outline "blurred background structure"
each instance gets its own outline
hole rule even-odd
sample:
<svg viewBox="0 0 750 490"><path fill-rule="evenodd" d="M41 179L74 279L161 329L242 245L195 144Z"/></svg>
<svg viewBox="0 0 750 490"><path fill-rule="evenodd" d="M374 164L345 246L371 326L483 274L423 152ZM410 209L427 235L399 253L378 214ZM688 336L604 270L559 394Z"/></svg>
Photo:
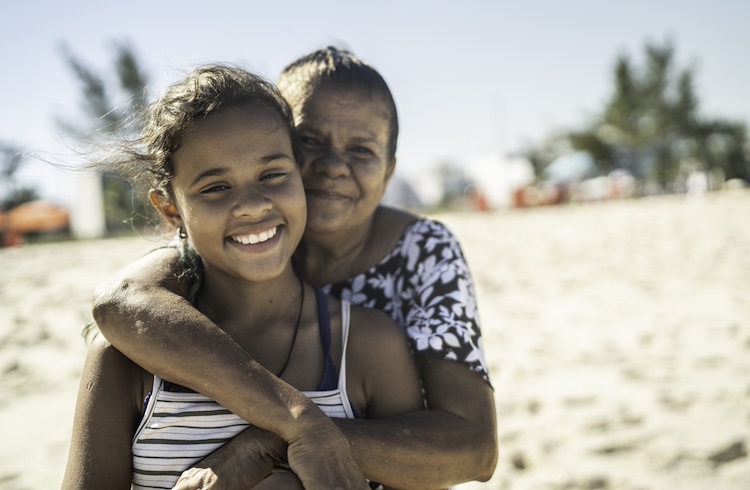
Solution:
<svg viewBox="0 0 750 490"><path fill-rule="evenodd" d="M594 1L518 3L470 0L459 5L387 1L367 8L332 0L300 5L291 2L257 3L214 2L211 7L130 2L108 12L91 0L64 3L32 2L0 6L8 25L0 34L8 73L0 83L6 96L0 128L0 228L5 246L42 239L101 237L129 233L148 222L145 201L120 176L94 175L51 166L81 166L91 148L113 136L134 135L140 127L136 113L168 84L199 63L234 62L274 80L285 64L317 47L332 44L351 49L383 72L397 99L402 127L396 174L385 202L423 211L486 210L602 200L666 193L705 192L746 185L750 178L750 148L747 125L750 114L750 65L741 62L750 36L742 20L750 17L750 4L738 0L663 2L636 0L625 5L603 5ZM41 201L33 210L50 209L50 220L28 228L27 211L14 209L27 201Z"/></svg>

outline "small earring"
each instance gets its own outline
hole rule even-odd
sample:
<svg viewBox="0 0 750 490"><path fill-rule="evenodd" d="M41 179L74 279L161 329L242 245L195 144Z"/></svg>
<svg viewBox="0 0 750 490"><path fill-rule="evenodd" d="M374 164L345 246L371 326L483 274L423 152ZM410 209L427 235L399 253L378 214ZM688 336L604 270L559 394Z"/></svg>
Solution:
<svg viewBox="0 0 750 490"><path fill-rule="evenodd" d="M183 232L182 227L178 227L177 230L177 234L179 238L184 239L188 237L187 233Z"/></svg>

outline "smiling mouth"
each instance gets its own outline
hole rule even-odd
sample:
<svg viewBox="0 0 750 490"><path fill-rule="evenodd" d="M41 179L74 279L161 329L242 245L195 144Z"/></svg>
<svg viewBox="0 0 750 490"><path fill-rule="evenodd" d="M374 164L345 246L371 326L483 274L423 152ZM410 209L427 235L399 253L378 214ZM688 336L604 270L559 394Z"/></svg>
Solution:
<svg viewBox="0 0 750 490"><path fill-rule="evenodd" d="M348 197L342 194L335 192L323 190L306 190L306 195L321 198L338 200L347 199Z"/></svg>
<svg viewBox="0 0 750 490"><path fill-rule="evenodd" d="M252 234L232 236L230 238L235 242L247 245L248 244L255 244L264 242L274 237L277 231L277 227L274 227L258 234Z"/></svg>

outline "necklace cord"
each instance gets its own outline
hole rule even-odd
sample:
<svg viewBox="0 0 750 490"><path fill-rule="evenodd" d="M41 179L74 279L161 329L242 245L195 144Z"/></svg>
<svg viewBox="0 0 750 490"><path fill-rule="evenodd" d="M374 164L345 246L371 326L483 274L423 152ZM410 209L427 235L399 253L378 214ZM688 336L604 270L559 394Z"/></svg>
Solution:
<svg viewBox="0 0 750 490"><path fill-rule="evenodd" d="M301 319L304 303L304 285L301 278L298 277L299 282L300 286L301 297L299 311L296 323L293 337L291 345L285 362L277 377L280 378L283 374L287 368L291 358L291 355L295 345L299 330Z"/></svg>

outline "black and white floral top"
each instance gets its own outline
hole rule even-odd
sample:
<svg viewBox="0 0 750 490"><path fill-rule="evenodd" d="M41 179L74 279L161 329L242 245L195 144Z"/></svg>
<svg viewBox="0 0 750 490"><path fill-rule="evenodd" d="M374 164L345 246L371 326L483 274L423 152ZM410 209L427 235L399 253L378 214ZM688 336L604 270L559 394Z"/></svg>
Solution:
<svg viewBox="0 0 750 490"><path fill-rule="evenodd" d="M434 220L420 219L408 227L392 251L371 269L348 280L324 286L324 291L338 298L363 306L381 310L391 315L395 322L405 329L412 351L426 354L436 358L461 362L489 382L488 372L484 356L473 282L458 240L446 226Z"/></svg>

